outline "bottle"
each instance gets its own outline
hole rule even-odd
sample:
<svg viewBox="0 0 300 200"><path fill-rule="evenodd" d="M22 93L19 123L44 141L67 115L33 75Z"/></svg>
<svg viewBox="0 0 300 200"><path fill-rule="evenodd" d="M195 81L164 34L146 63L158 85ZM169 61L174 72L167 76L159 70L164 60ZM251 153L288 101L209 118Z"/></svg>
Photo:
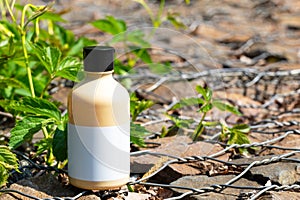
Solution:
<svg viewBox="0 0 300 200"><path fill-rule="evenodd" d="M116 189L127 183L129 179L130 163L130 117L129 108L130 104L129 95L126 89L113 78L113 72L114 48L106 46L91 46L83 48L84 66L84 70L85 78L74 87L68 98L68 111L69 115L68 132L68 172L70 183L75 186L80 188L92 190L97 190Z"/></svg>

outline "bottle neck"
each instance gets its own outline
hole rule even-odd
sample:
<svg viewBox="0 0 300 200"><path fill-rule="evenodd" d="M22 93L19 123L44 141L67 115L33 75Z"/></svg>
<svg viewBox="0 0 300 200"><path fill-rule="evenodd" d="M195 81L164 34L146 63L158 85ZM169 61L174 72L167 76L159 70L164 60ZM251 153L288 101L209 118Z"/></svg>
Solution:
<svg viewBox="0 0 300 200"><path fill-rule="evenodd" d="M86 79L92 79L107 78L112 77L114 71L112 69L111 71L101 72L89 72L85 71L85 75Z"/></svg>

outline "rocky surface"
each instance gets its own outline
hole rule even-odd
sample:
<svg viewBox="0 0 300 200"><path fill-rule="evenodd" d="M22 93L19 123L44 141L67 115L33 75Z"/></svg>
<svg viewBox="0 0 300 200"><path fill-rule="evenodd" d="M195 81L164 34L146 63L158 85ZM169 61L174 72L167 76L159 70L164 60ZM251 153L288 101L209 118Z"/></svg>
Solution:
<svg viewBox="0 0 300 200"><path fill-rule="evenodd" d="M171 183L171 185L176 186L191 187L199 189L205 188L209 187L213 185L223 184L232 179L236 176L232 175L226 175L209 177L207 176L201 175L199 176L186 176L179 179L174 182ZM210 193L210 192L202 194L197 195L193 195L188 198L195 199L207 199L211 200L220 199L237 199L242 197L245 198L247 193L253 191L250 189L243 189L239 190L230 188L225 188L227 189L222 190L221 189L219 193ZM250 181L246 179L242 178L234 183L233 186L251 186L256 187L260 186L259 184L254 181ZM173 189L179 193L183 193L188 192L187 190L179 189Z"/></svg>
<svg viewBox="0 0 300 200"><path fill-rule="evenodd" d="M149 52L156 62L170 62L174 67L168 78L173 78L177 73L185 75L194 74L211 69L230 69L234 71L241 69L257 70L261 73L270 72L300 70L300 0L224 0L220 1L192 0L190 5L185 5L183 0L166 1L165 17L167 11L179 12L181 20L188 26L185 30L175 30L168 21L162 25L170 29L158 29L151 41L154 48ZM300 113L299 77L290 75L281 79L277 76L271 77L262 77L255 83L256 77L245 73L241 76L222 75L220 71L207 77L202 77L177 81L167 81L148 93L140 93L141 97L151 99L156 103L150 111L144 112L138 121L153 132L159 132L163 126L171 126L170 120L163 120L166 109L174 100L195 95L194 86L206 84L214 88L214 97L225 99L238 106L244 116L233 116L217 111L212 111L206 120L225 118L228 124L249 123L253 127L249 135L250 141L260 143L278 137L291 130L299 130ZM269 143L262 147L252 148L252 154L243 155L246 158L236 159L241 157L237 150L232 149L216 158L225 163L210 160L170 164L148 181L198 189L218 184L223 184L240 174L248 165L238 165L271 158L294 150L299 152L300 134L295 132L273 143ZM110 36L100 32L90 25L91 21L110 15L126 20L129 31L138 27L147 32L151 22L145 10L135 2L130 0L99 1L85 0L61 0L54 6L54 10L66 13L62 16L70 22L62 24L75 32L77 36L85 36L96 39L100 43L109 40ZM224 144L215 144L202 141L192 142L190 136L191 130L187 130L173 137L157 138L146 140L154 147L144 149L161 155L135 155L131 157L131 172L133 177L141 178L146 172L149 176L168 161L176 157L209 156L224 149ZM300 184L299 156L292 159L253 167L243 177L231 185L235 186L265 187L271 184L279 186ZM67 180L62 181L50 172L34 173L35 177L26 177L10 185L8 189L15 190L39 198L62 197L72 197L83 192L67 184ZM136 192L129 192L126 187L118 191L88 192L78 199L163 199L183 194L186 190L173 188L172 190L156 186L133 185ZM260 190L225 187L221 190L189 195L186 199L246 199ZM271 190L260 199L300 199L299 190L281 191ZM143 90L149 88L159 80L146 80L147 73L142 73L139 80L135 80L135 87ZM197 119L201 118L196 108L188 108L174 113L178 115ZM61 88L52 96L66 105L67 88ZM0 194L0 199L30 199L16 193ZM203 141L221 130L207 130L207 134L202 137ZM157 0L148 5L156 12L159 4ZM32 0L25 0L24 3L32 3L45 4L46 1ZM299 124L286 124L279 127L278 123L295 121ZM151 122L158 119L162 121L155 123ZM259 125L265 125L261 128L254 128Z"/></svg>

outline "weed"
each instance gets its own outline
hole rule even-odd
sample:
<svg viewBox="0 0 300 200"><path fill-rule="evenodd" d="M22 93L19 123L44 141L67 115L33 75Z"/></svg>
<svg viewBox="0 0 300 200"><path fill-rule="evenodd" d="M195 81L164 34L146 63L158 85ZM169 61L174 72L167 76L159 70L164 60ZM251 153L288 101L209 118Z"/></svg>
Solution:
<svg viewBox="0 0 300 200"><path fill-rule="evenodd" d="M208 122L205 121L205 118L208 112L215 108L219 109L221 111L225 111L230 112L237 115L241 115L238 109L232 105L219 99L213 99L213 91L209 88L198 85L195 89L200 96L198 97L184 98L174 105L171 109L177 109L182 108L188 106L192 106L196 105L200 107L198 111L201 115L200 121L197 126L192 136L194 141L198 139L198 137L205 131L205 127L212 126L221 126L222 130L220 139L223 141L227 141L228 144L239 144L250 143L248 138L246 134L250 131L250 127L245 124L239 124L232 126L234 127L229 127L224 121ZM178 127L180 128L184 125L185 127L189 126L187 121L179 120L176 118L171 118L174 123L173 127L170 128ZM162 135L164 136L168 131L163 129Z"/></svg>
<svg viewBox="0 0 300 200"><path fill-rule="evenodd" d="M4 185L6 183L7 179L9 176L9 171L15 169L17 169L18 165L17 159L15 155L16 154L13 154L7 146L1 145L0 146L0 187Z"/></svg>

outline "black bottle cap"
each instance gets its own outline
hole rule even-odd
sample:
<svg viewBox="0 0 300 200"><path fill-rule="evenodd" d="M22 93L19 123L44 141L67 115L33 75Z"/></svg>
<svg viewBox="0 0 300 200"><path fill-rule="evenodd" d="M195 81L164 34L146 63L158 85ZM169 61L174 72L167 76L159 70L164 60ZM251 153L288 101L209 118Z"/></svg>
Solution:
<svg viewBox="0 0 300 200"><path fill-rule="evenodd" d="M88 46L83 48L84 69L84 71L91 72L101 72L112 71L114 68L114 48L109 46Z"/></svg>

